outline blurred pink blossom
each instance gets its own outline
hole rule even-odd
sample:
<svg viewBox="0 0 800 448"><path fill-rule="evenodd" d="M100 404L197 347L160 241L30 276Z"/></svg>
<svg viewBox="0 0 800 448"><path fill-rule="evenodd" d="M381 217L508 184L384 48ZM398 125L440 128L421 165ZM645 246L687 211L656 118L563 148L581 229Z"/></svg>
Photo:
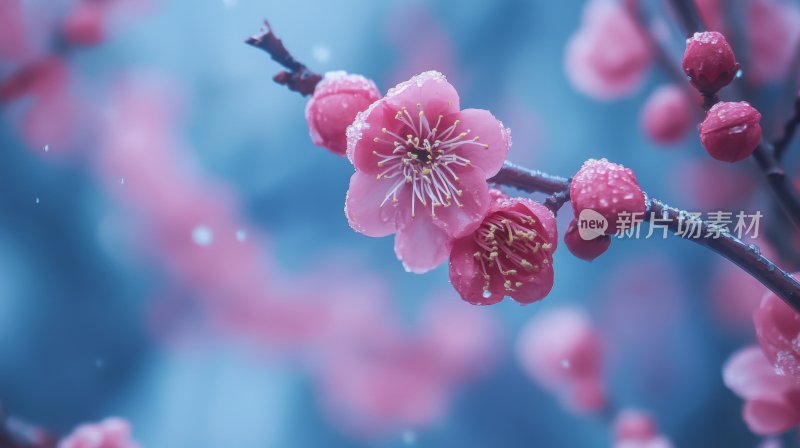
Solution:
<svg viewBox="0 0 800 448"><path fill-rule="evenodd" d="M614 424L615 439L614 444L614 448L672 448L670 441L658 433L658 429L655 423L652 419L649 414L638 410L626 409L619 413Z"/></svg>
<svg viewBox="0 0 800 448"><path fill-rule="evenodd" d="M745 75L753 81L758 83L779 81L788 74L792 61L795 60L800 40L800 10L795 3L782 0L751 0L747 11L746 20L747 33L749 48L749 63Z"/></svg>
<svg viewBox="0 0 800 448"><path fill-rule="evenodd" d="M700 211L709 210L713 211L730 209L741 210L747 206L757 185L749 171L737 165L722 164L705 157L701 159L689 159L678 162L669 172L668 178L672 176L679 176L683 182L669 184L676 194L676 200L689 209Z"/></svg>
<svg viewBox="0 0 800 448"><path fill-rule="evenodd" d="M652 60L652 49L633 18L620 2L613 0L591 0L585 5L581 26L572 36L567 45L565 59L566 74L575 89L598 100L611 100L631 95L640 87Z"/></svg>
<svg viewBox="0 0 800 448"><path fill-rule="evenodd" d="M139 448L139 444L132 440L130 424L125 420L120 418L112 417L97 423L78 426L71 434L59 443L58 448Z"/></svg>
<svg viewBox="0 0 800 448"><path fill-rule="evenodd" d="M602 343L599 336L586 313L579 308L565 307L557 309L543 311L532 319L523 329L517 344L517 357L523 368L533 381L558 397L565 407L580 412L598 412L606 406L606 397L602 374L603 364Z"/></svg>
<svg viewBox="0 0 800 448"><path fill-rule="evenodd" d="M706 28L711 31L723 32L724 21L721 6L721 0L693 0L696 6L703 22Z"/></svg>
<svg viewBox="0 0 800 448"><path fill-rule="evenodd" d="M28 42L22 0L3 0L0 4L0 61L9 60L16 61L22 59L27 53Z"/></svg>
<svg viewBox="0 0 800 448"><path fill-rule="evenodd" d="M652 92L644 106L641 116L641 122L646 134L655 141L662 144L671 144L680 141L694 125L694 106L686 90L674 85L664 85Z"/></svg>
<svg viewBox="0 0 800 448"><path fill-rule="evenodd" d="M755 346L749 346L733 354L726 363L722 372L725 385L745 401L743 412L743 419L752 432L761 435L776 435L800 424L800 387L790 378L776 374L775 370L759 348Z"/></svg>
<svg viewBox="0 0 800 448"><path fill-rule="evenodd" d="M433 70L446 73L451 82L460 85L463 81L456 56L456 51L450 37L431 9L430 5L425 3L397 3L389 10L385 31L389 43L396 49L397 55L392 59L398 62L391 69L388 80L393 84L406 80L410 74Z"/></svg>
<svg viewBox="0 0 800 448"><path fill-rule="evenodd" d="M492 353L496 339L496 328L489 316L457 300L449 293L427 302L423 310L420 325L414 332L403 328L391 318L392 314L380 308L355 306L354 298L330 304L345 313L349 318L329 326L322 344L321 362L316 365L320 391L325 406L334 422L358 436L375 437L394 431L430 425L441 418L456 387L486 371L495 358Z"/></svg>

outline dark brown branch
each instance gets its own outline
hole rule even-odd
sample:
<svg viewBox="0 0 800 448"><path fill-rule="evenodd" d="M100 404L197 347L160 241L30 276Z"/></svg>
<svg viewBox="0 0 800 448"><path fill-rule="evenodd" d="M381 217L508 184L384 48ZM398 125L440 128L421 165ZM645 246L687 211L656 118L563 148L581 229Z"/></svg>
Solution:
<svg viewBox="0 0 800 448"><path fill-rule="evenodd" d="M779 205L796 229L800 229L800 196L786 175L776 155L776 150L763 139L753 153L753 157L766 179L767 183ZM670 0L672 5L685 29L688 36L703 30L696 7L692 0ZM704 106L708 109L714 104L714 98L718 101L717 97L706 98Z"/></svg>
<svg viewBox="0 0 800 448"><path fill-rule="evenodd" d="M797 311L800 312L800 283L770 260L763 256L757 246L747 244L730 234L711 230L707 222L700 220L692 220L693 225L699 226L699 238L684 238L716 252L734 263L780 297ZM490 182L507 186L531 193L539 192L551 195L568 192L569 188L569 179L551 175L538 171L526 169L507 162L501 170ZM644 219L649 221L654 215L674 233L679 232L681 224L687 215L687 212L671 207L656 199L650 199L648 212Z"/></svg>
<svg viewBox="0 0 800 448"><path fill-rule="evenodd" d="M263 28L255 35L250 37L245 41L247 44L260 49L270 54L272 59L280 64L288 70L279 72L272 78L276 83L287 86L291 90L299 93L304 96L313 94L315 87L322 80L322 75L309 70L306 66L295 59L285 47L282 42L273 32L268 22L265 19Z"/></svg>
<svg viewBox="0 0 800 448"><path fill-rule="evenodd" d="M796 132L798 125L800 125L800 93L797 93L793 105L793 113L791 118L785 124L782 136L773 144L775 153L775 158L779 161L781 160L786 150L790 144Z"/></svg>

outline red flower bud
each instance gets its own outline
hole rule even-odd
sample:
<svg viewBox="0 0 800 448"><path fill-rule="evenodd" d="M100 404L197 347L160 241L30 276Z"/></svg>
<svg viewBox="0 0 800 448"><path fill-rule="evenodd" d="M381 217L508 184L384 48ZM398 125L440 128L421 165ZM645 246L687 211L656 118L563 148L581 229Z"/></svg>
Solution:
<svg viewBox="0 0 800 448"><path fill-rule="evenodd" d="M731 82L738 71L739 67L732 49L722 34L714 31L695 33L687 42L682 64L684 71L689 78L693 86L703 93L713 94Z"/></svg>
<svg viewBox="0 0 800 448"><path fill-rule="evenodd" d="M714 159L730 162L736 162L744 159L751 155L758 145L760 141L762 133L760 125L761 114L747 102L719 102L709 110L704 121L699 126L700 139L703 146Z"/></svg>
<svg viewBox="0 0 800 448"><path fill-rule="evenodd" d="M347 148L347 141L346 132L348 125L352 124L357 114L366 109L381 96L375 84L370 80L360 75L350 74L343 72L330 72L320 81L306 107L306 118L313 143L318 146L324 147L339 155L344 155Z"/></svg>
<svg viewBox="0 0 800 448"><path fill-rule="evenodd" d="M577 222L574 218L570 223L564 237L565 244L570 252L576 257L586 261L592 261L601 255L607 250L611 243L611 237L608 235L600 236L589 240L581 236L578 230Z"/></svg>

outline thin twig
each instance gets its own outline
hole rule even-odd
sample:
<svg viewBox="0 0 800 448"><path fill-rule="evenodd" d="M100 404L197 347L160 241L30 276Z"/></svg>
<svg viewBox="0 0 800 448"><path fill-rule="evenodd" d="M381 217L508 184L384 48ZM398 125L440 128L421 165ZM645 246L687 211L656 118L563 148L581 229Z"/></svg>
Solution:
<svg viewBox="0 0 800 448"><path fill-rule="evenodd" d="M796 132L798 125L800 125L800 92L795 97L793 105L793 113L790 119L785 124L782 136L773 144L775 152L775 158L779 161L781 160L786 150L789 146Z"/></svg>
<svg viewBox="0 0 800 448"><path fill-rule="evenodd" d="M295 91L304 96L313 94L315 87L322 80L322 75L309 70L306 66L295 59L285 47L282 42L273 32L268 22L265 19L263 28L255 35L248 38L244 43L260 49L270 54L271 58L289 70L287 71L281 71L272 78L276 83L287 86L290 90Z"/></svg>

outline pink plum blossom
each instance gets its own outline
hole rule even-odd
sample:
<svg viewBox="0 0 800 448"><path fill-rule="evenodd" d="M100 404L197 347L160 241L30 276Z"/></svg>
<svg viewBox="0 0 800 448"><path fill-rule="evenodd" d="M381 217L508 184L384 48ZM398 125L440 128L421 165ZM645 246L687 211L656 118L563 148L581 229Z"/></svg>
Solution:
<svg viewBox="0 0 800 448"><path fill-rule="evenodd" d="M787 377L800 384L800 315L774 294L770 291L765 294L758 309L752 314L759 343L766 357L775 367L775 371L778 375Z"/></svg>
<svg viewBox="0 0 800 448"><path fill-rule="evenodd" d="M601 410L606 404L606 396L602 376L602 350L600 338L585 312L578 308L567 307L545 311L533 318L523 329L517 344L517 358L531 379L545 389L556 395L565 407L581 412L592 412Z"/></svg>
<svg viewBox="0 0 800 448"><path fill-rule="evenodd" d="M452 239L461 238L473 232L489 210L490 202L486 180L496 174L502 166L510 145L510 133L490 112L477 109L461 110L458 94L441 73L431 71L420 74L390 90L387 95L359 114L348 130L348 157L356 171L351 179L344 211L352 228L368 236L379 237L396 233L395 253L409 272L421 273L431 270L445 260L449 254Z"/></svg>
<svg viewBox="0 0 800 448"><path fill-rule="evenodd" d="M78 426L71 434L59 443L58 448L139 448L139 444L132 440L130 424L124 419L112 417L97 423Z"/></svg>
<svg viewBox="0 0 800 448"><path fill-rule="evenodd" d="M670 441L658 433L658 428L650 415L641 411L631 409L627 409L620 412L615 421L614 426L614 448L672 448Z"/></svg>
<svg viewBox="0 0 800 448"><path fill-rule="evenodd" d="M581 26L570 39L567 45L565 59L567 77L575 89L594 98L602 100L611 100L627 96L633 93L639 88L652 61L652 51L648 42L644 37L634 19L619 1L608 0L590 0L585 6Z"/></svg>
<svg viewBox="0 0 800 448"><path fill-rule="evenodd" d="M778 374L759 348L755 346L749 346L733 354L726 363L722 372L725 385L745 401L743 412L744 421L752 432L761 435L777 435L800 424L800 387L790 378Z"/></svg>
<svg viewBox="0 0 800 448"><path fill-rule="evenodd" d="M497 190L490 190L493 200L487 216L474 233L454 242L450 260L450 280L456 290L465 301L477 305L488 305L500 302L507 295L521 304L528 304L544 298L552 289L554 280L553 255L558 242L555 218L551 210L539 203L526 198L509 198Z"/></svg>
<svg viewBox="0 0 800 448"><path fill-rule="evenodd" d="M758 83L779 81L788 73L797 52L797 46L800 41L800 9L792 2L781 0L752 0L749 4L746 16L746 22L750 61L745 74L750 79Z"/></svg>

